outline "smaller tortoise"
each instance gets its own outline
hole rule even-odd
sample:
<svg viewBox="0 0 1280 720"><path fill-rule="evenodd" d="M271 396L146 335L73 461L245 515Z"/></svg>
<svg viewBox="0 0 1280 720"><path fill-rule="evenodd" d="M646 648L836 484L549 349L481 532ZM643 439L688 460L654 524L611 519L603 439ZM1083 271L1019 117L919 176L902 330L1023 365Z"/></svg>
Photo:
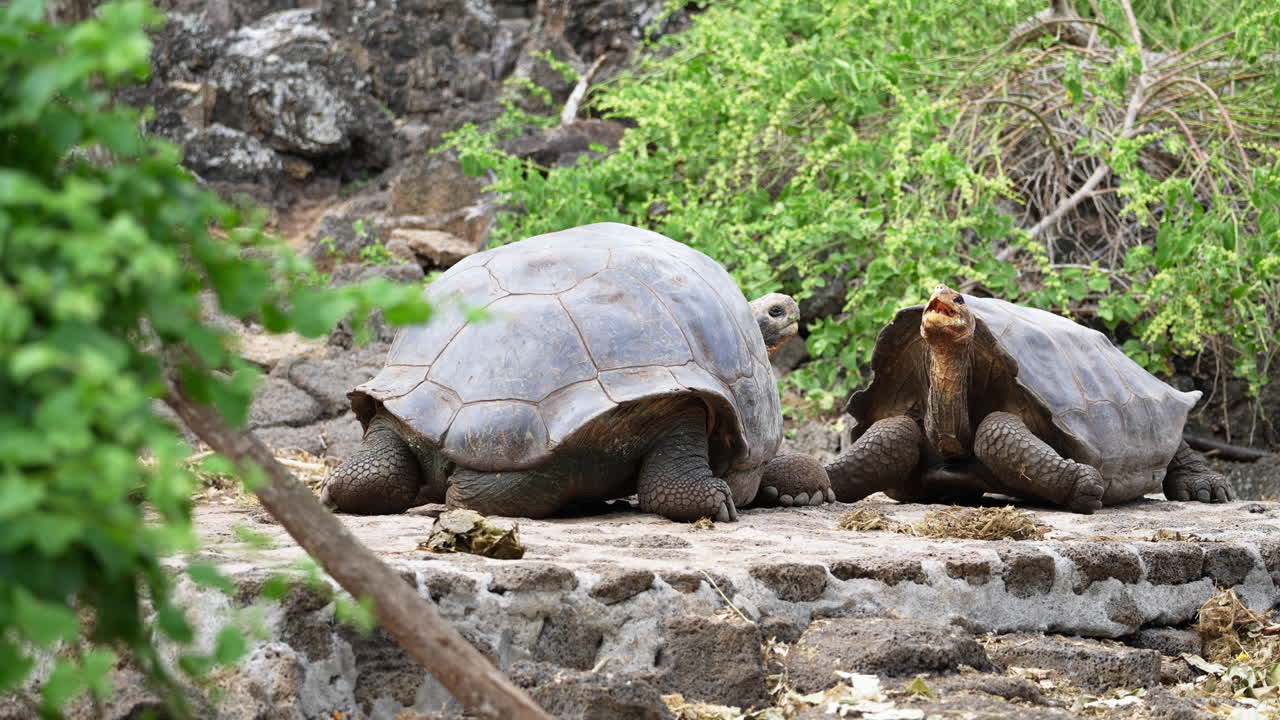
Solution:
<svg viewBox="0 0 1280 720"><path fill-rule="evenodd" d="M756 500L786 505L818 504L835 499L820 463L803 455L775 455L782 440L782 416L768 355L797 334L798 306L788 295L769 294L749 304L725 270L705 254L656 233L616 223L601 223L534 237L470 256L439 277L424 292L439 312L430 322L399 331L381 373L348 395L365 432L362 444L327 479L322 498L330 508L362 514L396 513L432 501L492 514L543 518L572 505L638 494L641 509L678 520L735 520L738 507ZM474 319L466 308L484 308L483 318Z"/></svg>
<svg viewBox="0 0 1280 720"><path fill-rule="evenodd" d="M873 381L850 397L848 410L856 421L852 446L826 467L837 498L848 503L880 490L901 501L971 496L991 492L1044 501L1084 513L1160 490L1171 500L1228 501L1235 495L1227 478L1210 470L1180 437L1188 412L1202 393L1178 391L1145 371L1097 332L1055 314L994 299L965 296L939 284L926 304L902 309L878 335L872 358Z"/></svg>

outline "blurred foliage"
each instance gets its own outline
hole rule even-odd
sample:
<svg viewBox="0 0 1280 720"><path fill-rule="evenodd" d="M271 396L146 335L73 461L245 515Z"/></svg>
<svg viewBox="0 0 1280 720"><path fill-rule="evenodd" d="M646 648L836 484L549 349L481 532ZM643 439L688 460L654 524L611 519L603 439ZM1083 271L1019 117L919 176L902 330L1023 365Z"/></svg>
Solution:
<svg viewBox="0 0 1280 720"><path fill-rule="evenodd" d="M428 312L416 289L382 283L332 290L309 285L310 265L276 246L248 219L204 191L180 165L176 147L140 136L138 113L111 104L111 89L147 77L150 44L143 29L162 19L145 0L122 0L99 6L91 20L72 26L50 24L41 0L13 0L0 10L0 128L0 396L6 400L0 411L0 694L12 690L36 673L40 712L49 717L86 690L102 700L120 650L163 687L174 690L173 665L163 661L157 643L176 647L177 669L194 675L238 659L246 645L236 630L219 631L211 644L193 645L193 627L171 592L174 578L161 568L162 556L194 547L190 500L195 482L182 460L190 451L154 409L171 371L194 398L212 405L232 424L243 424L258 374L236 354L233 336L207 321L213 307L230 317L255 319L272 331L295 330L310 337L324 334L343 316L365 317L371 307L384 307L389 321L422 321ZM196 585L234 590L212 565L191 564L186 575ZM173 692L173 716L185 715L180 693Z"/></svg>
<svg viewBox="0 0 1280 720"><path fill-rule="evenodd" d="M545 125L515 110L488 128L465 127L447 138L469 173L488 174L515 210L501 215L494 232L500 242L585 223L612 220L644 226L695 246L727 266L749 296L778 289L802 298L833 293L838 312L806 319L810 362L788 378L816 410L830 409L861 381L877 333L898 307L921 302L937 281L1097 321L1114 330L1129 354L1153 371L1169 373L1172 358L1213 347L1257 393L1275 354L1280 261L1280 127L1279 9L1273 3L1191 0L1143 5L1139 17L1147 56L1138 55L1119 3L1077 4L1093 46L1077 48L1056 35L1052 23L1014 34L1048 4L1022 1L866 0L734 0L705 5L689 31L661 39L640 66L594 89L587 106L596 114L633 121L616 152L566 168L542 168L500 150L501 141ZM1034 239L1027 229L1069 196L1104 159L1113 171L1089 200ZM1122 116L1142 77L1149 100L1126 130ZM1036 168L1010 169L1011 157L1039 150Z"/></svg>

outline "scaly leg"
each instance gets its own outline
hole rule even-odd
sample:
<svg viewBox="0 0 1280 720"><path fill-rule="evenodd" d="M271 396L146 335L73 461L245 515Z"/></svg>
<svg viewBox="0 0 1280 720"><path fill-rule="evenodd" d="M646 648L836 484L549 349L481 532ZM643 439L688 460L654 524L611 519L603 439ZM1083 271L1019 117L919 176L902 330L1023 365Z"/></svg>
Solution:
<svg viewBox="0 0 1280 720"><path fill-rule="evenodd" d="M347 457L327 478L321 497L322 503L331 509L358 514L397 514L415 506L423 483L419 463L394 421L379 413L370 421L359 448Z"/></svg>
<svg viewBox="0 0 1280 720"><path fill-rule="evenodd" d="M991 472L997 482L1015 496L1038 498L1064 506L1075 512L1089 514L1101 508L1105 482L1096 468L1063 458L1047 444L1033 434L1018 416L1004 412L994 412L983 419L975 435L974 448L975 454Z"/></svg>
<svg viewBox="0 0 1280 720"><path fill-rule="evenodd" d="M713 476L709 463L705 408L692 407L672 416L670 426L657 440L643 459L637 483L638 499L642 510L660 514L672 520L694 521L705 516L723 522L737 520L737 513L731 490L725 480Z"/></svg>
<svg viewBox="0 0 1280 720"><path fill-rule="evenodd" d="M878 420L847 450L826 467L836 498L843 502L854 502L878 491L906 490L915 483L912 477L920 456L921 429L915 421L905 415Z"/></svg>

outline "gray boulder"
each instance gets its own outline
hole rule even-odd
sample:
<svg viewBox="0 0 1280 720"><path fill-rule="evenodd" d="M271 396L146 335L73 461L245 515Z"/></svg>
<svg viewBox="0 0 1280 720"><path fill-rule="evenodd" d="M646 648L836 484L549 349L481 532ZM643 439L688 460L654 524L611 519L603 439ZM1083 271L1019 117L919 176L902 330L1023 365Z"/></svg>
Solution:
<svg viewBox="0 0 1280 720"><path fill-rule="evenodd" d="M352 165L381 170L390 164L396 148L396 133L391 119L371 93L373 82L332 34L319 23L318 11L303 9L275 13L231 34L225 51L208 74L220 89L214 117L258 137L272 149L311 158L348 157Z"/></svg>

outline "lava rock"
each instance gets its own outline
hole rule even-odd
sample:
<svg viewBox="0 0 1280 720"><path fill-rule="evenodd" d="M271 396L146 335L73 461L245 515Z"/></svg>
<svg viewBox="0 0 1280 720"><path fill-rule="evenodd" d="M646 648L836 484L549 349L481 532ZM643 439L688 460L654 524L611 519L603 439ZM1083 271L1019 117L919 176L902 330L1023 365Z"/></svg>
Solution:
<svg viewBox="0 0 1280 720"><path fill-rule="evenodd" d="M686 699L737 707L763 706L767 700L766 673L761 651L762 637L758 626L738 618L711 615L679 617L668 621L663 635L664 643L655 659L654 684L665 693L681 693Z"/></svg>
<svg viewBox="0 0 1280 720"><path fill-rule="evenodd" d="M987 647L991 660L1002 665L1056 670L1064 674L1074 683L1093 692L1103 692L1117 688L1149 688L1160 684L1160 654L1152 650L1134 649L1095 641L1073 638L1049 637L1031 634L1002 635Z"/></svg>
<svg viewBox="0 0 1280 720"><path fill-rule="evenodd" d="M981 646L967 633L959 629L911 619L863 618L840 618L816 621L791 649L784 660L789 678L798 691L805 693L823 690L839 682L836 670L893 677L908 677L917 673L951 673L966 665L985 672L996 669Z"/></svg>

